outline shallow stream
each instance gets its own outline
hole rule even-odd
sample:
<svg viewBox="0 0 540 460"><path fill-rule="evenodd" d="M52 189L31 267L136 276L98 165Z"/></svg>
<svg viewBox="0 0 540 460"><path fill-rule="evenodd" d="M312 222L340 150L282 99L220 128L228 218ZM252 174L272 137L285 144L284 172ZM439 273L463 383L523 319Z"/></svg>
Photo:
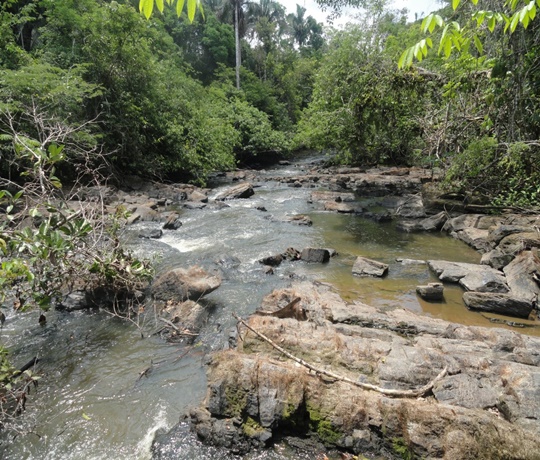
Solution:
<svg viewBox="0 0 540 460"><path fill-rule="evenodd" d="M312 189L288 187L274 182L261 182L250 199L229 201L225 209L182 210L183 227L176 231L166 231L160 242L146 242L136 247L139 253L157 255L159 270L202 263L206 267L225 260L222 286L204 299L213 309L210 321L194 346L166 343L154 333L158 327L151 311L136 324L96 311L69 313L49 312L46 326L38 325L38 313L8 314L8 319L0 333L0 341L12 349L14 362L20 366L37 355L42 376L38 389L29 399L26 412L0 436L0 459L74 459L150 459L152 440L174 426L190 406L199 404L205 393L204 361L208 352L224 347L234 323L231 314L249 315L273 289L286 286L292 278L308 277L331 283L347 301L357 300L379 306L400 306L447 320L466 324L491 326L489 320L463 307L461 288L446 286L444 302L431 304L422 301L415 295L415 286L435 279L425 265L402 265L396 259L440 259L478 263L481 255L461 242L440 234L408 234L397 231L392 223L379 223L356 216L316 211L307 200ZM225 453L201 445L189 432L187 425L181 425L162 444L156 457L182 460L226 457ZM257 259L284 252L289 246L301 250L307 247L333 248L339 254L324 265L288 262L275 269L275 275L264 275ZM351 275L352 264L359 254L390 264L389 275L383 279L356 278ZM249 459L303 458L280 447L275 450L252 454ZM294 214L307 214L313 222L313 226L300 226L283 220ZM300 162L267 174L295 175L305 166ZM238 257L240 265L228 264L230 256Z"/></svg>

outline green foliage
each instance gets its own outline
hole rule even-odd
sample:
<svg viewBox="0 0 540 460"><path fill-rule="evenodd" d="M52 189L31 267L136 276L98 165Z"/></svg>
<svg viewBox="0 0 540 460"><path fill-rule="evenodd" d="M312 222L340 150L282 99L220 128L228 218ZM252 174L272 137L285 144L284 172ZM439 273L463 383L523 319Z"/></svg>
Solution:
<svg viewBox="0 0 540 460"><path fill-rule="evenodd" d="M139 7L140 11L144 14L148 20L153 13L154 5L156 5L159 11L163 13L164 5L164 0L139 0ZM197 8L203 14L203 10L201 0L187 0L187 13L189 21L193 22ZM176 12L179 17L182 14L186 0L176 0ZM175 3L174 0L165 0L168 5L172 5Z"/></svg>
<svg viewBox="0 0 540 460"><path fill-rule="evenodd" d="M520 23L525 30L536 17L537 8L540 4L540 0L506 0L499 10L492 10L474 9L470 19L463 25L454 20L447 22L441 15L433 13L424 18L422 25L423 32L432 34L437 27L443 30L439 41L438 54L444 53L447 59L454 50L460 53L468 54L472 44L478 53L483 54L484 48L482 41L482 31L486 29L493 34L499 24L503 26L503 33L513 34ZM433 47L433 41L429 37L420 41L404 51L398 62L399 69L411 66L415 58L420 62L427 56L428 49ZM454 11L460 6L461 0L452 0L452 7ZM472 5L477 6L479 0L471 0Z"/></svg>
<svg viewBox="0 0 540 460"><path fill-rule="evenodd" d="M417 73L397 71L390 57L380 53L377 43L377 30L366 31L359 28L352 28L334 37L329 52L322 61L316 77L312 101L299 124L297 142L311 148L334 149L342 162L363 163L409 163L413 152L421 143L421 130L416 118L422 110L424 101L427 96L425 79Z"/></svg>

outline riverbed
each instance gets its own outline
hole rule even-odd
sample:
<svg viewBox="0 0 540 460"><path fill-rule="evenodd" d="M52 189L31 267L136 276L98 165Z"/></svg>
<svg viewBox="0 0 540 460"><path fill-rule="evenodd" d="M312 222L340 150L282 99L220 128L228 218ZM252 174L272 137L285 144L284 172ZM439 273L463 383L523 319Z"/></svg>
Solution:
<svg viewBox="0 0 540 460"><path fill-rule="evenodd" d="M318 211L308 201L313 189L290 187L281 183L263 180L256 184L255 195L249 199L228 201L228 208L181 209L182 228L165 232L158 242L131 242L133 249L141 254L154 257L159 272L170 268L198 264L221 269L223 285L204 299L212 309L211 318L194 345L170 344L154 334L159 327L150 305L142 318L125 321L102 311L48 312L46 325L38 325L38 312L16 314L8 311L8 319L0 333L2 343L12 350L14 362L20 366L36 355L40 360L38 369L42 376L37 389L29 398L26 412L10 424L0 438L0 456L4 459L150 459L152 441L176 425L188 408L200 403L206 392L204 366L208 352L226 347L230 331L234 328L233 312L245 316L253 312L265 295L295 279L309 278L332 284L346 301L359 301L384 308L397 305L438 318L469 325L492 326L487 318L464 308L461 287L445 287L445 301L438 303L427 303L416 297L415 286L436 280L424 264L401 264L397 259L436 259L478 263L481 256L468 246L443 234L413 234L397 231L393 222L382 223L355 215ZM180 425L160 448L159 458L190 459L226 457L226 453L201 445L191 434L187 425ZM282 263L272 275L265 274L258 260L264 257L281 253L290 247L300 250L309 247L334 249L338 254L325 264L308 264L299 261ZM365 256L389 264L389 275L382 279L353 277L350 270L357 256ZM249 459L271 459L302 458L281 446L274 450L252 454ZM299 174L308 159L267 171L268 176ZM314 223L310 226L288 222L288 217L304 214ZM133 225L127 232L132 235L141 227L161 227L157 222ZM231 184L218 183L213 196ZM377 203L362 203L376 207Z"/></svg>

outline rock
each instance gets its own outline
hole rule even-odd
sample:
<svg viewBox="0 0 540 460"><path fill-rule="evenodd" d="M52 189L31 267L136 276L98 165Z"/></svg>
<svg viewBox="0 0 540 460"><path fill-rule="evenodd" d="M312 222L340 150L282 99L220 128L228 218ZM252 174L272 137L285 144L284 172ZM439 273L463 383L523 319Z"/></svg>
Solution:
<svg viewBox="0 0 540 460"><path fill-rule="evenodd" d="M185 200L192 202L208 203L209 200L207 195L204 193L198 190L194 190L186 196Z"/></svg>
<svg viewBox="0 0 540 460"><path fill-rule="evenodd" d="M498 249L504 253L507 254L515 255L525 250L533 248L540 248L540 232L527 232L525 233L517 233L511 234L503 238L498 245Z"/></svg>
<svg viewBox="0 0 540 460"><path fill-rule="evenodd" d="M228 268L234 268L238 267L241 263L241 261L238 257L229 255L227 254L223 254L218 256L213 259L213 262L223 267Z"/></svg>
<svg viewBox="0 0 540 460"><path fill-rule="evenodd" d="M263 311L300 296L308 321L255 315L248 319L250 326L275 342L281 347L316 367L347 378L349 382L326 378L290 360L279 358L275 349L253 333L245 334L238 347L213 354L208 368L208 390L204 406L191 411L192 427L202 440L242 453L275 439L285 433L303 439L312 439L355 455L398 457L393 452L406 451L411 458L447 459L510 458L532 460L537 458L540 429L540 339L504 330L462 326L418 315L400 308L384 311L358 303L348 305L326 286L312 283L295 283L289 288L273 292L263 300ZM426 398L394 398L355 386L354 382L363 382L389 389L419 388L434 378L444 366L449 372L433 388L433 395Z"/></svg>
<svg viewBox="0 0 540 460"><path fill-rule="evenodd" d="M510 294L482 292L464 292L463 299L466 306L471 309L491 312L513 317L528 318L533 308L532 302L517 298Z"/></svg>
<svg viewBox="0 0 540 460"><path fill-rule="evenodd" d="M293 215L285 217L282 222L288 222L304 226L311 226L313 222L312 221L308 216L300 214L296 214L298 215Z"/></svg>
<svg viewBox="0 0 540 460"><path fill-rule="evenodd" d="M330 201L324 202L324 210L348 214L346 213L351 213L360 212L361 208L342 202Z"/></svg>
<svg viewBox="0 0 540 460"><path fill-rule="evenodd" d="M174 303L170 304L163 310L162 314L174 324L180 330L194 334L198 333L207 321L209 314L208 309L193 300L188 300L181 303ZM176 330L172 330L170 334L174 334Z"/></svg>
<svg viewBox="0 0 540 460"><path fill-rule="evenodd" d="M297 250L294 248L290 247L286 249L286 250L282 255L283 258L287 260L293 261L300 260L301 256L301 253Z"/></svg>
<svg viewBox="0 0 540 460"><path fill-rule="evenodd" d="M323 203L330 202L343 203L348 202L352 202L356 201L356 197L354 193L346 192L320 191L311 192L309 202L311 203L316 202Z"/></svg>
<svg viewBox="0 0 540 460"><path fill-rule="evenodd" d="M428 263L429 268L435 272L441 281L461 284L465 289L483 292L508 292L508 287L503 273L488 266L476 264L430 260Z"/></svg>
<svg viewBox="0 0 540 460"><path fill-rule="evenodd" d="M207 207L207 204L203 202L199 202L185 201L182 206L187 209L193 209L191 210L198 209L203 209Z"/></svg>
<svg viewBox="0 0 540 460"><path fill-rule="evenodd" d="M519 225L499 225L494 229L490 233L489 239L497 246L501 241L501 240L507 236L518 233L526 233L530 231L530 227Z"/></svg>
<svg viewBox="0 0 540 460"><path fill-rule="evenodd" d="M251 197L254 193L253 187L249 182L244 182L230 188L222 192L215 197L215 201L220 201L236 199L245 199Z"/></svg>
<svg viewBox="0 0 540 460"><path fill-rule="evenodd" d="M160 229L141 229L138 234L139 238L156 239L160 239L163 235L163 231Z"/></svg>
<svg viewBox="0 0 540 460"><path fill-rule="evenodd" d="M448 218L447 212L441 212L437 214L424 219L418 220L401 221L397 224L397 228L403 231L410 232L427 231L429 232L440 231L443 226Z"/></svg>
<svg viewBox="0 0 540 460"><path fill-rule="evenodd" d="M382 277L387 273L388 269L388 265L383 263L359 256L356 260L353 267L352 271L353 275L360 276L369 276Z"/></svg>
<svg viewBox="0 0 540 460"><path fill-rule="evenodd" d="M396 262L403 264L401 265L426 265L426 261L422 260L412 259L408 259L398 258L397 257Z"/></svg>
<svg viewBox="0 0 540 460"><path fill-rule="evenodd" d="M274 267L279 266L282 262L284 258L281 254L270 256L260 259L258 262L264 265Z"/></svg>
<svg viewBox="0 0 540 460"><path fill-rule="evenodd" d="M160 213L148 206L141 205L134 207L129 210L130 214L127 220L128 224L132 224L140 221L145 222L160 221Z"/></svg>
<svg viewBox="0 0 540 460"><path fill-rule="evenodd" d="M218 288L221 284L221 277L216 275L212 275L200 267L195 266L187 269L182 268L178 268L168 271L156 278L151 287L151 292L154 299L165 301L171 300L175 301L198 300L202 297Z"/></svg>
<svg viewBox="0 0 540 460"><path fill-rule="evenodd" d="M534 275L540 273L540 259L535 251L524 251L517 256L514 260L503 269L511 292L513 296L532 302L537 301L540 295L540 286L533 278Z"/></svg>
<svg viewBox="0 0 540 460"><path fill-rule="evenodd" d="M309 263L327 263L330 259L330 252L326 249L306 248L302 250L300 258L302 260Z"/></svg>
<svg viewBox="0 0 540 460"><path fill-rule="evenodd" d="M167 219L163 226L163 229L170 230L176 230L182 226L182 223L178 214L176 213L171 213Z"/></svg>
<svg viewBox="0 0 540 460"><path fill-rule="evenodd" d="M386 196L382 202L382 206L394 209L394 215L405 218L421 218L426 216L421 195L406 195L404 196Z"/></svg>
<svg viewBox="0 0 540 460"><path fill-rule="evenodd" d="M442 283L430 283L427 285L416 286L416 291L420 297L421 297L425 300L432 301L438 301L443 300L443 293L444 289Z"/></svg>
<svg viewBox="0 0 540 460"><path fill-rule="evenodd" d="M498 270L502 269L512 261L513 257L512 255L503 253L500 249L494 249L489 251L482 255L482 258L480 263L484 265L488 265Z"/></svg>

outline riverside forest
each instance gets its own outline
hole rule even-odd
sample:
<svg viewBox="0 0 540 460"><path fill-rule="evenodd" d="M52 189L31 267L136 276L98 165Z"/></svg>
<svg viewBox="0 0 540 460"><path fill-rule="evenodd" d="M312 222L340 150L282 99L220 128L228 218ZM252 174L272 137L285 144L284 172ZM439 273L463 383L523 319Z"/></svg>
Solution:
<svg viewBox="0 0 540 460"><path fill-rule="evenodd" d="M414 20L388 0L315 0L329 18L319 23L301 3L262 0L4 0L0 6L0 457L7 459L345 459L538 459L540 428L540 90L540 0L439 0L439 10ZM355 21L334 27L345 11L354 11Z"/></svg>

